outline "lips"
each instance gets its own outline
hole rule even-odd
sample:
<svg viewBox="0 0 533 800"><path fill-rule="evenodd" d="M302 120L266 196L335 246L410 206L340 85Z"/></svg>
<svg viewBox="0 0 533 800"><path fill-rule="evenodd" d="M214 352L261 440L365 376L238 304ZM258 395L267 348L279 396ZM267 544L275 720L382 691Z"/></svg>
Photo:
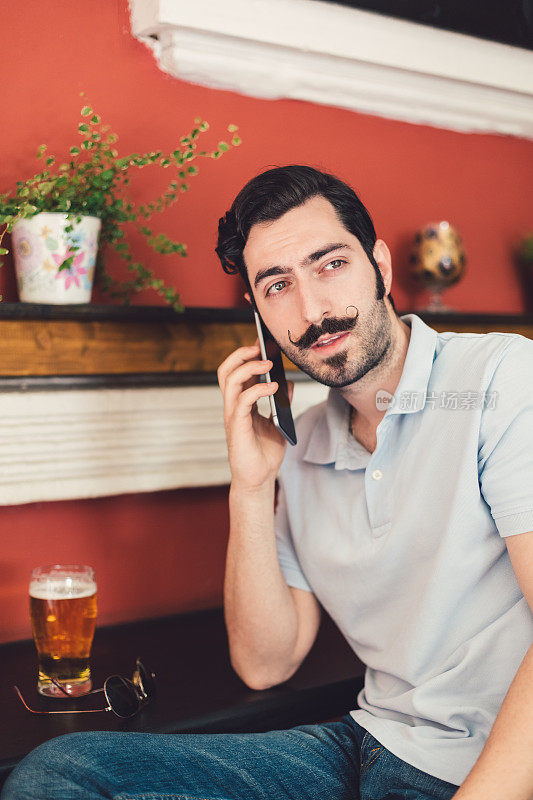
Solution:
<svg viewBox="0 0 533 800"><path fill-rule="evenodd" d="M349 332L344 332L333 335L329 334L321 336L313 346L312 345L313 349L325 349L345 339L349 334ZM323 342L329 342L326 344L320 344Z"/></svg>

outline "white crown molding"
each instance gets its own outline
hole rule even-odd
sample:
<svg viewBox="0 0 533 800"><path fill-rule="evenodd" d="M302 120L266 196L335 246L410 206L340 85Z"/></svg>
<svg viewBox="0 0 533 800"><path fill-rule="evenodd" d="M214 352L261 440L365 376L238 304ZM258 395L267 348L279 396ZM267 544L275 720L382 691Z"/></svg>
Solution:
<svg viewBox="0 0 533 800"><path fill-rule="evenodd" d="M187 487L229 485L231 476L227 455L221 391L217 386L129 389L65 390L0 393L0 505L101 496ZM293 408L294 416L326 398L328 388L309 380L296 381ZM268 412L268 399L260 404L261 413Z"/></svg>
<svg viewBox="0 0 533 800"><path fill-rule="evenodd" d="M162 70L182 80L262 98L291 98L340 107L396 119L464 131L495 132L533 138L533 52L317 0L201 0L189 4L176 0L130 0L132 32L152 48Z"/></svg>

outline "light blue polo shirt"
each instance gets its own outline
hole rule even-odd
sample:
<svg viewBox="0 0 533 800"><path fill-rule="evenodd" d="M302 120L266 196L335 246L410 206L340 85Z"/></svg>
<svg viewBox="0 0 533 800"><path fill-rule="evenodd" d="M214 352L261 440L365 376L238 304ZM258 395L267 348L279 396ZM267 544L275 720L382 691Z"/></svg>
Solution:
<svg viewBox="0 0 533 800"><path fill-rule="evenodd" d="M312 591L336 623L356 654L366 665L364 689L357 696L358 709L350 712L354 719L395 755L421 770L451 783L462 784L480 754L512 680L533 639L533 617L516 579L503 537L533 530L533 341L516 334L437 333L413 313L400 317L412 330L403 372L392 403L377 429L377 447L372 455L353 438L349 426L350 407L338 390L330 389L327 400L306 410L296 421L298 444L288 448L280 470L275 529L280 567L289 585Z"/></svg>

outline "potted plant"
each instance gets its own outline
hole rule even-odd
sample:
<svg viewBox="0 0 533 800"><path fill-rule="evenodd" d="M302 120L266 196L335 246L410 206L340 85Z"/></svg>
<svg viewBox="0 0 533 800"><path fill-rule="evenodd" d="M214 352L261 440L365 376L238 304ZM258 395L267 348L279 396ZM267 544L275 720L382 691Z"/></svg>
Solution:
<svg viewBox="0 0 533 800"><path fill-rule="evenodd" d="M232 135L230 143L221 140L214 151L197 150L198 137L209 128L208 122L196 119L194 128L179 140L179 144L171 153L157 151L120 156L114 146L118 138L88 105L81 109L82 120L78 126L81 143L70 148L69 157L58 165L54 156L48 155L46 144L39 147L37 157L44 162L42 170L30 178L17 182L14 190L0 196L0 256L9 251L1 246L4 233L11 233L20 301L54 303L84 303L90 300L94 276L103 290L127 303L133 293L148 288L153 289L178 311L183 311L177 290L155 276L152 270L135 260L123 229L124 223L134 223L155 252L187 256L186 244L172 240L162 233L156 235L147 224L153 214L161 212L173 204L189 187L189 179L198 173L198 168L193 162L199 157L216 159L240 142L235 124L227 127ZM165 191L151 202L136 205L127 195L132 171L148 165L155 165L174 173ZM108 273L104 260L106 248L113 248L125 262L132 275L131 280L117 280Z"/></svg>

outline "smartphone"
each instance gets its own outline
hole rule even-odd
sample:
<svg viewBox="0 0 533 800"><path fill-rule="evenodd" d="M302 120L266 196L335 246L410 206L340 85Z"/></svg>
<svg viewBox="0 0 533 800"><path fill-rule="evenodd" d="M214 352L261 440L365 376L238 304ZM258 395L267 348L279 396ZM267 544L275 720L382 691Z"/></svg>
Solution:
<svg viewBox="0 0 533 800"><path fill-rule="evenodd" d="M254 308L254 313L262 359L270 359L274 365L266 374L266 383L276 381L279 387L274 394L269 396L273 423L292 446L297 444L297 438L289 401L288 390L282 359L282 354L278 344L273 338L258 312Z"/></svg>

